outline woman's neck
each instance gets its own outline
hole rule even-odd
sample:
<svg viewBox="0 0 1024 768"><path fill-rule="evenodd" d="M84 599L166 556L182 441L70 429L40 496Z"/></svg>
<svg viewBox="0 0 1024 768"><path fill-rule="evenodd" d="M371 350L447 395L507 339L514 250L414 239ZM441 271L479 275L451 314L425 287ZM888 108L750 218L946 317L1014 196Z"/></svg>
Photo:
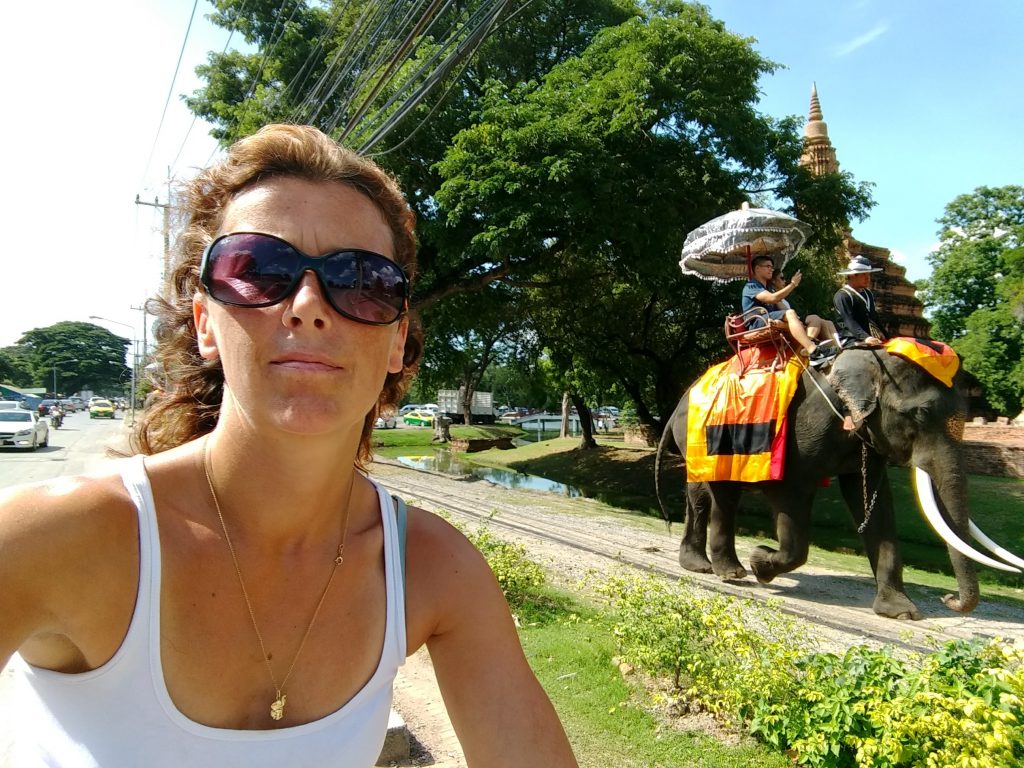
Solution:
<svg viewBox="0 0 1024 768"><path fill-rule="evenodd" d="M338 435L252 435L233 429L222 421L207 438L203 448L218 503L233 532L238 538L251 536L271 548L290 548L336 536L339 518L348 514L354 485L360 481L354 465L359 436L342 441Z"/></svg>

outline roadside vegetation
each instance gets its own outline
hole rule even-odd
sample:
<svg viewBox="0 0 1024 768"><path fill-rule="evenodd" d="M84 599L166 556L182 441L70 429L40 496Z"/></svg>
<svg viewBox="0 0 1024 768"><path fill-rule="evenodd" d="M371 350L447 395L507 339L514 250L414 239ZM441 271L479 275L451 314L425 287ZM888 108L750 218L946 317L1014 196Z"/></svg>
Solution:
<svg viewBox="0 0 1024 768"><path fill-rule="evenodd" d="M541 567L529 560L522 545L506 543L484 527L467 533L489 561L519 622L522 641L532 665L559 712L582 766L785 766L973 766L987 768L1020 765L1024 755L1024 648L993 639L950 642L926 654L856 646L841 656L817 651L800 626L773 606L719 595L697 597L685 578L677 582L636 574L611 576L594 585L594 600L548 588Z"/></svg>

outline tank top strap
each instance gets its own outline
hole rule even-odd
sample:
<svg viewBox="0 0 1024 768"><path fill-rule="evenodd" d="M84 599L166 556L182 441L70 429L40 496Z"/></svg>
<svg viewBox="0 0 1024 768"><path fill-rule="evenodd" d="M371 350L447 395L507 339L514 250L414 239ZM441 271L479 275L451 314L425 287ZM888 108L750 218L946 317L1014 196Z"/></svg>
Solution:
<svg viewBox="0 0 1024 768"><path fill-rule="evenodd" d="M392 498L394 502L396 521L397 526L399 553L403 583L406 581L406 541L407 519L407 506L404 500L399 496L392 494Z"/></svg>

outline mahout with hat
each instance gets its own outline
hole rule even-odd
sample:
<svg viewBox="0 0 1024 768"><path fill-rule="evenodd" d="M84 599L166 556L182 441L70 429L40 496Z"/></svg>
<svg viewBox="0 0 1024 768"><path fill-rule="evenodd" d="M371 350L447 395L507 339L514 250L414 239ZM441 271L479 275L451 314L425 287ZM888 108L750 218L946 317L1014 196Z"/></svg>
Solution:
<svg viewBox="0 0 1024 768"><path fill-rule="evenodd" d="M851 258L846 269L839 271L838 274L846 277L846 283L834 295L834 304L838 317L837 327L843 347L861 344L872 346L882 345L886 338L882 323L877 313L874 295L870 289L871 273L882 272L882 268L875 267L867 257L861 254Z"/></svg>

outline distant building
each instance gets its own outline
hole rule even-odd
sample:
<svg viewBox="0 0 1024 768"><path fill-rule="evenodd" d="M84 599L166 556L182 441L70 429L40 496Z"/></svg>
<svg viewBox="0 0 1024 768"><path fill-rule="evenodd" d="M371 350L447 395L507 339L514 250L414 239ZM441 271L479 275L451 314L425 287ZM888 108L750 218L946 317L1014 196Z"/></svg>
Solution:
<svg viewBox="0 0 1024 768"><path fill-rule="evenodd" d="M0 399L7 400L11 400L24 401L29 408L35 409L43 398L42 396L46 391L42 388L19 388L9 384L0 384Z"/></svg>
<svg viewBox="0 0 1024 768"><path fill-rule="evenodd" d="M882 267L884 271L873 276L872 288L877 300L879 315L891 335L930 338L930 323L923 315L923 304L916 296L916 287L906 279L906 269L892 260L890 250L884 247L866 244L853 236L851 227L844 230L843 245L837 256L837 265L845 265L853 255L864 255L876 266ZM804 149L799 163L817 175L839 171L839 165L835 150L828 135L828 129L823 117L815 84L812 88L808 122L805 128Z"/></svg>

